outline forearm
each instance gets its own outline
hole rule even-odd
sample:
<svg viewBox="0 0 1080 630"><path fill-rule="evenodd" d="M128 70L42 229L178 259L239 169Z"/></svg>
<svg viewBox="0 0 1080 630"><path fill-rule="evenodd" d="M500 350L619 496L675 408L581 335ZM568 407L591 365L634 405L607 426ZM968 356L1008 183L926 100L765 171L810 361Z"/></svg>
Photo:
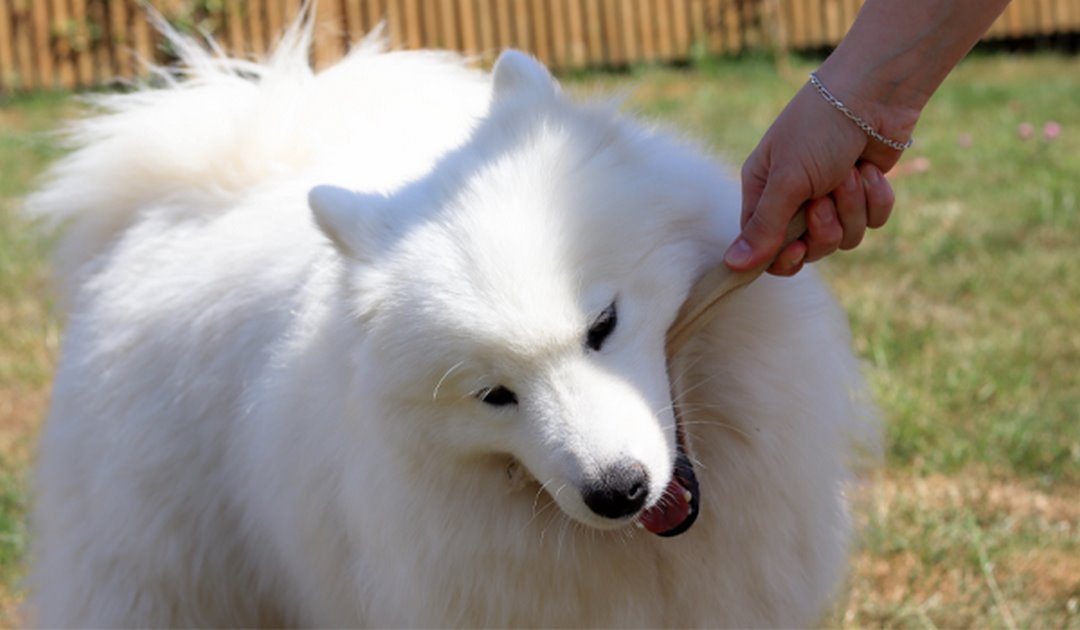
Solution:
<svg viewBox="0 0 1080 630"><path fill-rule="evenodd" d="M901 139L909 136L923 108L948 74L970 50L1008 4L1008 0L867 0L847 36L822 66L820 74L824 80L850 100L850 104L886 133Z"/></svg>

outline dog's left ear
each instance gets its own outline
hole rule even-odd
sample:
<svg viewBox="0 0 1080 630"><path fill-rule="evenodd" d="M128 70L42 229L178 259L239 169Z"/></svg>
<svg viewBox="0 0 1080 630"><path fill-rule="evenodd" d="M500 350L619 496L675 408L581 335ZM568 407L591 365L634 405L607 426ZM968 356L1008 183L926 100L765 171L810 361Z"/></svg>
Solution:
<svg viewBox="0 0 1080 630"><path fill-rule="evenodd" d="M558 85L549 72L539 61L527 54L517 50L510 49L503 52L496 62L493 72L494 95L496 99L503 99L513 95L528 94L534 97L551 98L558 92Z"/></svg>
<svg viewBox="0 0 1080 630"><path fill-rule="evenodd" d="M308 201L316 224L342 254L352 259L366 261L371 259L379 250L391 231L386 210L388 199L380 195L359 193L335 186L321 185L309 190Z"/></svg>

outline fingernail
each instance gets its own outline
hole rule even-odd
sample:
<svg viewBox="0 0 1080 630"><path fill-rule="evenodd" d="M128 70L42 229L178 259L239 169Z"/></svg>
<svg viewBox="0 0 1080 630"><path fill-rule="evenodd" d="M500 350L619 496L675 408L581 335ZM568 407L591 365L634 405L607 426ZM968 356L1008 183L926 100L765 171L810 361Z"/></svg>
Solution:
<svg viewBox="0 0 1080 630"><path fill-rule="evenodd" d="M797 267L802 264L805 258L805 251L798 256L798 257L791 261L787 268L792 269Z"/></svg>
<svg viewBox="0 0 1080 630"><path fill-rule="evenodd" d="M749 261L752 252L750 244L745 240L740 238L733 244L732 244L726 252L724 258L725 264L736 266L740 266Z"/></svg>

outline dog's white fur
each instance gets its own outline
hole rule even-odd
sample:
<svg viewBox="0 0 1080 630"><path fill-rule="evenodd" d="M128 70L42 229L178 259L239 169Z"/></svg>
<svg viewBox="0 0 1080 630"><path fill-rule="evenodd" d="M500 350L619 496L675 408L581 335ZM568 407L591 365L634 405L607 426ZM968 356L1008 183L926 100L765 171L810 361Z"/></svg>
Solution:
<svg viewBox="0 0 1080 630"><path fill-rule="evenodd" d="M647 467L651 503L670 480L674 432L663 336L694 279L718 259L738 229L738 190L727 174L693 148L599 106L572 104L540 65L518 52L503 55L491 79L448 53L383 51L373 40L317 76L306 65L307 30L297 27L265 66L225 60L179 40L189 76L171 87L104 98L107 112L77 126L78 150L54 167L51 182L28 202L36 215L70 223L57 263L69 320L40 457L30 601L32 619L42 626L318 625L323 626L795 626L817 622L843 575L850 530L843 497L856 445L874 445L875 421L850 350L844 318L811 269L790 280L767 277L733 297L678 364L676 378L702 490L702 514L687 534L667 540L595 515L582 503L581 484L605 465L629 454ZM582 345L590 321L614 299L619 324L599 352ZM518 405L488 407L475 393L501 383L518 393ZM507 479L518 460L537 481Z"/></svg>

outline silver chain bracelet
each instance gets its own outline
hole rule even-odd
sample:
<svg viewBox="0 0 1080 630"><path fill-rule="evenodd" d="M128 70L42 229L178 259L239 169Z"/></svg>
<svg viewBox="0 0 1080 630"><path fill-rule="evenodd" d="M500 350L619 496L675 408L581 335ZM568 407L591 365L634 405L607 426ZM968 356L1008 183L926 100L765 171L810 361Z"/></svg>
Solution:
<svg viewBox="0 0 1080 630"><path fill-rule="evenodd" d="M900 142L886 137L877 132L870 124L853 112L841 101L831 94L814 72L810 72L810 82L822 96L824 100L837 109L852 121L870 137L883 144L898 151L902 151L912 146L914 142L913 137L905 142Z"/></svg>

